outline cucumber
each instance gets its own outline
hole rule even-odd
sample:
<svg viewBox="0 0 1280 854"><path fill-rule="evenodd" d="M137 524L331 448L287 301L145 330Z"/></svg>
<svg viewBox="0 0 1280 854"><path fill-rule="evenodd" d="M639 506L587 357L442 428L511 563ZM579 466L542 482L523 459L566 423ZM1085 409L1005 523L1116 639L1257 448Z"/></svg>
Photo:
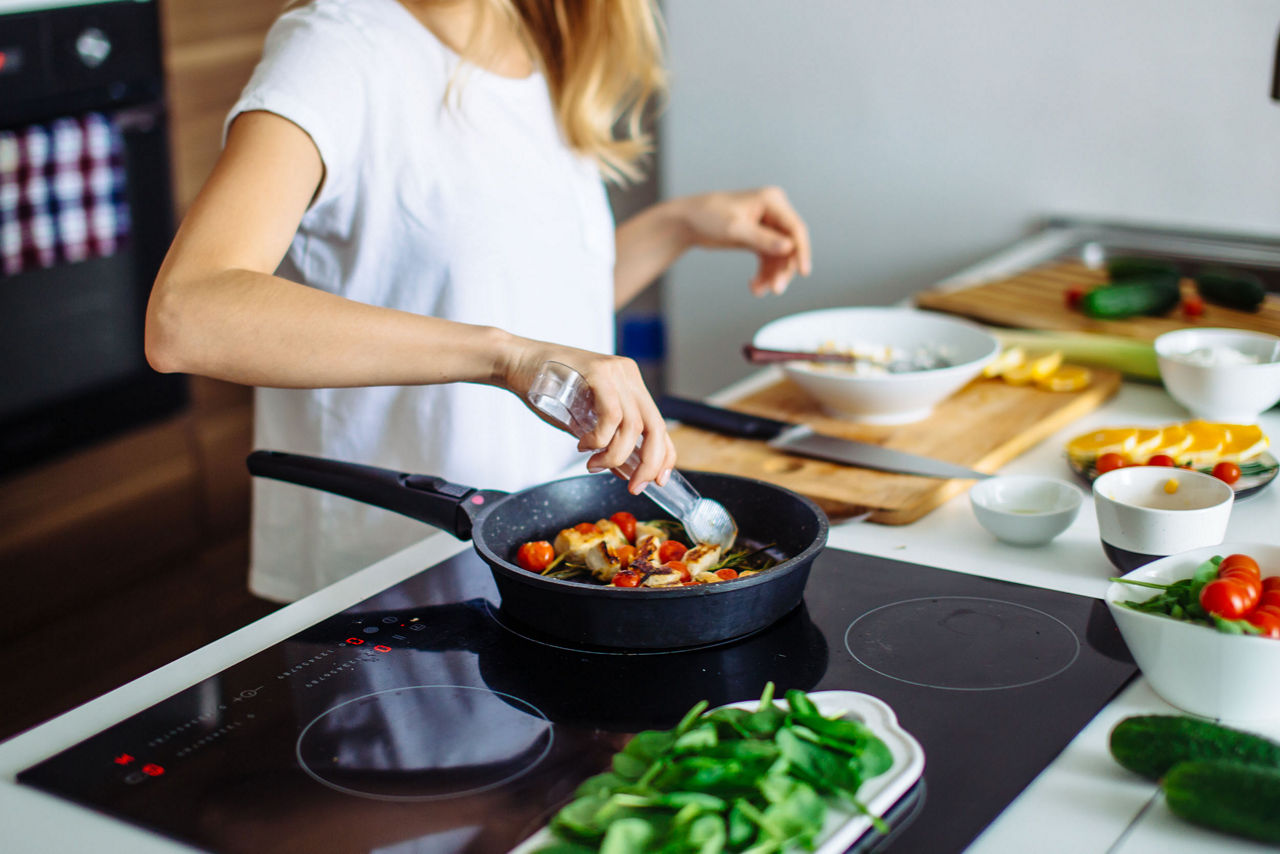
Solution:
<svg viewBox="0 0 1280 854"><path fill-rule="evenodd" d="M1243 311L1254 312L1259 310L1266 296L1266 290L1260 278L1251 273L1227 268L1214 267L1201 269L1195 276L1197 289L1204 300L1214 304Z"/></svg>
<svg viewBox="0 0 1280 854"><path fill-rule="evenodd" d="M1181 275L1178 265L1171 261L1165 259L1139 256L1116 256L1106 260L1106 268L1110 279L1115 282L1134 277L1141 277L1153 274L1165 276L1173 275L1177 280Z"/></svg>
<svg viewBox="0 0 1280 854"><path fill-rule="evenodd" d="M1280 744L1259 736L1195 718L1171 715L1146 715L1126 718L1115 726L1110 735L1110 752L1120 765L1151 780L1160 780L1174 765L1187 760L1216 759L1230 760L1280 770Z"/></svg>
<svg viewBox="0 0 1280 854"><path fill-rule="evenodd" d="M1088 316L1101 319L1118 319L1139 315L1159 315L1167 313L1177 306L1181 298L1179 280L1175 274L1164 274L1153 273L1140 277L1131 277L1114 284L1100 286L1091 290L1081 298L1080 309Z"/></svg>
<svg viewBox="0 0 1280 854"><path fill-rule="evenodd" d="M1173 813L1188 821L1213 829L1269 843L1280 843L1280 770L1254 766L1226 760L1199 760L1176 764L1165 778L1162 786L1167 804Z"/></svg>

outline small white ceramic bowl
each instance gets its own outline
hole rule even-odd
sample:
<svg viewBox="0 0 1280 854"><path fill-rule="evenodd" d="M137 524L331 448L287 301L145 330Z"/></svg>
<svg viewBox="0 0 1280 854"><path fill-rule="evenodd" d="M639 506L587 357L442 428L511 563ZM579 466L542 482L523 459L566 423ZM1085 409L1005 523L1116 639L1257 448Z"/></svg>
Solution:
<svg viewBox="0 0 1280 854"><path fill-rule="evenodd" d="M1166 333L1157 337L1154 344L1162 383L1169 394L1196 417L1212 421L1246 424L1256 423L1259 415L1280 401L1280 337L1258 332L1218 328L1188 328ZM1240 358L1256 360L1252 363L1243 363Z"/></svg>
<svg viewBox="0 0 1280 854"><path fill-rule="evenodd" d="M1098 476L1092 485L1100 537L1106 556L1121 572L1127 572L1162 557L1221 543L1224 538L1235 494L1233 488L1220 479L1199 471L1163 466L1132 466L1113 470Z"/></svg>
<svg viewBox="0 0 1280 854"><path fill-rule="evenodd" d="M882 424L908 423L926 418L937 404L972 380L1001 351L998 339L975 324L943 314L903 308L875 307L846 307L810 311L784 317L763 326L753 337L754 346L767 349L813 352L828 344L843 349L880 347L904 353L929 352L944 356L951 365L935 369L879 374L855 374L849 367L830 363L784 362L784 373L813 396L828 414L845 419Z"/></svg>
<svg viewBox="0 0 1280 854"><path fill-rule="evenodd" d="M1133 657L1154 691L1169 703L1193 714L1230 721L1280 718L1280 654L1280 639L1235 635L1160 615L1143 613L1119 604L1124 601L1146 601L1160 591L1113 582L1105 592L1105 600ZM1224 542L1162 558L1121 576L1127 579L1166 584L1191 577L1195 569L1209 557L1234 553L1249 554L1259 562L1264 576L1280 575L1280 546L1260 543Z"/></svg>
<svg viewBox="0 0 1280 854"><path fill-rule="evenodd" d="M1070 483L1053 478L1029 475L1009 475L989 478L978 482L971 487L969 494L972 509L980 524L1000 541L1021 546L1037 546L1046 544L1065 531L1075 519L1083 502L1083 492Z"/></svg>

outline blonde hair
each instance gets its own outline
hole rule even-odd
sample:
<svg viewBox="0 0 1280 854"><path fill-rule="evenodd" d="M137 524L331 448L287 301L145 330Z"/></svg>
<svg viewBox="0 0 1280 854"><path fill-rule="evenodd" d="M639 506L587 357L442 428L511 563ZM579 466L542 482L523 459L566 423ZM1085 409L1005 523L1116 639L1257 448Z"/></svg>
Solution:
<svg viewBox="0 0 1280 854"><path fill-rule="evenodd" d="M661 16L654 0L485 0L487 8L507 18L517 29L546 80L558 122L569 147L595 160L606 179L620 183L637 180L643 176L642 164L652 151L652 139L643 127L647 106L666 91L666 76L663 61Z"/></svg>

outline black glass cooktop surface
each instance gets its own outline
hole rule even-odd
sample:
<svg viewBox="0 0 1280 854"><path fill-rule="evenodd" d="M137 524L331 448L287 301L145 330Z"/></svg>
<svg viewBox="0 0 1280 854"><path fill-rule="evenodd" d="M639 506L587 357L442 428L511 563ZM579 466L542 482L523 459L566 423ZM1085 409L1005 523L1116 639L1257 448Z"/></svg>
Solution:
<svg viewBox="0 0 1280 854"><path fill-rule="evenodd" d="M504 621L489 569L469 550L282 641L19 774L20 781L198 847L225 852L504 852L535 831L639 729L670 727L699 699L718 704L757 697L769 679L779 688L860 690L886 701L927 754L923 780L894 812L899 826L890 838L859 843L895 851L958 852L971 842L1137 671L1102 601L828 548L814 563L803 605L767 630L736 642L686 652L638 654L568 649Z"/></svg>

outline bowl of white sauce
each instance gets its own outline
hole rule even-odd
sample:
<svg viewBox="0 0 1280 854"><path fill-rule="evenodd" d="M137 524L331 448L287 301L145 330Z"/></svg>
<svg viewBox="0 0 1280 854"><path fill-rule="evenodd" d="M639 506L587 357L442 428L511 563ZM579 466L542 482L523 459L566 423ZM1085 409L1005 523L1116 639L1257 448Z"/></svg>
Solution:
<svg viewBox="0 0 1280 854"><path fill-rule="evenodd" d="M1196 417L1219 422L1253 424L1263 412L1280 402L1280 337L1264 333L1224 328L1187 328L1163 334L1154 343L1162 383L1170 395Z"/></svg>

